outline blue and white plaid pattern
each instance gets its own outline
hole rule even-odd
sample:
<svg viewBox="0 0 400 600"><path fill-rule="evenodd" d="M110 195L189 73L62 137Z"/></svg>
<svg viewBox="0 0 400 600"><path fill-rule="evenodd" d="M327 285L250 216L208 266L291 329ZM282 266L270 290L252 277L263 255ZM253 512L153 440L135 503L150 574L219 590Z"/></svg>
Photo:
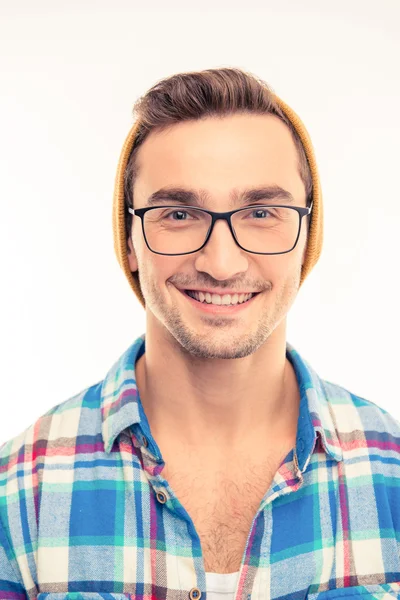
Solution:
<svg viewBox="0 0 400 600"><path fill-rule="evenodd" d="M110 370L104 380L51 409L24 432L0 446L0 600L34 599L43 600L126 600L207 600L206 582L200 540L191 519L162 475L163 459L143 410L135 380L135 363L145 350L145 334L132 344ZM282 462L254 518L242 561L235 600L337 600L360 595L381 600L400 598L400 423L381 407L319 377L288 342L286 355L295 368L301 395L296 445Z"/></svg>

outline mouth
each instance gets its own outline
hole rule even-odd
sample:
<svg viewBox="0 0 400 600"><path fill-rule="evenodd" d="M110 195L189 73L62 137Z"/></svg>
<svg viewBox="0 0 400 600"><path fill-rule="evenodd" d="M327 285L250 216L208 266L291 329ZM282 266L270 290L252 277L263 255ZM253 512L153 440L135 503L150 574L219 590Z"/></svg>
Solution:
<svg viewBox="0 0 400 600"><path fill-rule="evenodd" d="M249 307L252 305L255 299L260 293L255 293L249 298L240 303L232 304L214 304L204 299L202 301L195 297L192 290L178 290L189 302L190 304L198 309L208 313L221 314L233 314Z"/></svg>

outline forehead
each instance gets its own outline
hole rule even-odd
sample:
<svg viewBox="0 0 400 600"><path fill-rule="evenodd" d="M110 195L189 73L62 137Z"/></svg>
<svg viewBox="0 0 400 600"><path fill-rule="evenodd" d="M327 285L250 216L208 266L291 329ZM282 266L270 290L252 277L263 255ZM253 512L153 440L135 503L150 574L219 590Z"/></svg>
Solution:
<svg viewBox="0 0 400 600"><path fill-rule="evenodd" d="M225 195L233 188L248 187L253 185L270 183L280 185L299 198L305 193L298 169L298 158L296 148L288 127L278 118L272 115L258 115L240 114L221 118L211 117L201 120L178 123L161 132L152 132L139 149L137 156L138 175L135 184L135 198L145 198L159 188L170 185L177 185L209 190L211 196Z"/></svg>

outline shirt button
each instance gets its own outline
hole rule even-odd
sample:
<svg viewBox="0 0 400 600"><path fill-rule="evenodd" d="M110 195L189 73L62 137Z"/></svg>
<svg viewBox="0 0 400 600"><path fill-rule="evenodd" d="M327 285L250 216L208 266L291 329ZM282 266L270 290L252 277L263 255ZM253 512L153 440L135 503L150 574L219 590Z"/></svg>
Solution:
<svg viewBox="0 0 400 600"><path fill-rule="evenodd" d="M167 498L164 492L163 492L160 491L156 493L157 499L161 504L165 504L167 500ZM197 600L197 596L196 599Z"/></svg>
<svg viewBox="0 0 400 600"><path fill-rule="evenodd" d="M144 436L143 435L142 442L145 448L146 447L147 449L148 445L148 441L146 437Z"/></svg>
<svg viewBox="0 0 400 600"><path fill-rule="evenodd" d="M197 588L192 588L189 593L189 596L190 600L198 600L200 599L202 594L200 590Z"/></svg>

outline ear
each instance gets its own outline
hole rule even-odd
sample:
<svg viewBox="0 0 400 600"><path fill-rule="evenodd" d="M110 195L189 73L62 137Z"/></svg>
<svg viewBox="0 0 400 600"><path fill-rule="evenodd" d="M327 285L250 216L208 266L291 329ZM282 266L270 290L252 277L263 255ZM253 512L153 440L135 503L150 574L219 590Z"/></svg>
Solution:
<svg viewBox="0 0 400 600"><path fill-rule="evenodd" d="M129 265L131 272L136 272L138 269L138 264L136 254L134 249L133 246L131 237L129 237L127 241L128 249L128 259Z"/></svg>
<svg viewBox="0 0 400 600"><path fill-rule="evenodd" d="M306 217L306 236L305 243L302 256L302 267L304 264L307 252L308 245L310 232L310 222L309 217L310 216Z"/></svg>
<svg viewBox="0 0 400 600"><path fill-rule="evenodd" d="M307 231L307 236L302 255L302 267L304 264L307 252L308 242L308 233Z"/></svg>

